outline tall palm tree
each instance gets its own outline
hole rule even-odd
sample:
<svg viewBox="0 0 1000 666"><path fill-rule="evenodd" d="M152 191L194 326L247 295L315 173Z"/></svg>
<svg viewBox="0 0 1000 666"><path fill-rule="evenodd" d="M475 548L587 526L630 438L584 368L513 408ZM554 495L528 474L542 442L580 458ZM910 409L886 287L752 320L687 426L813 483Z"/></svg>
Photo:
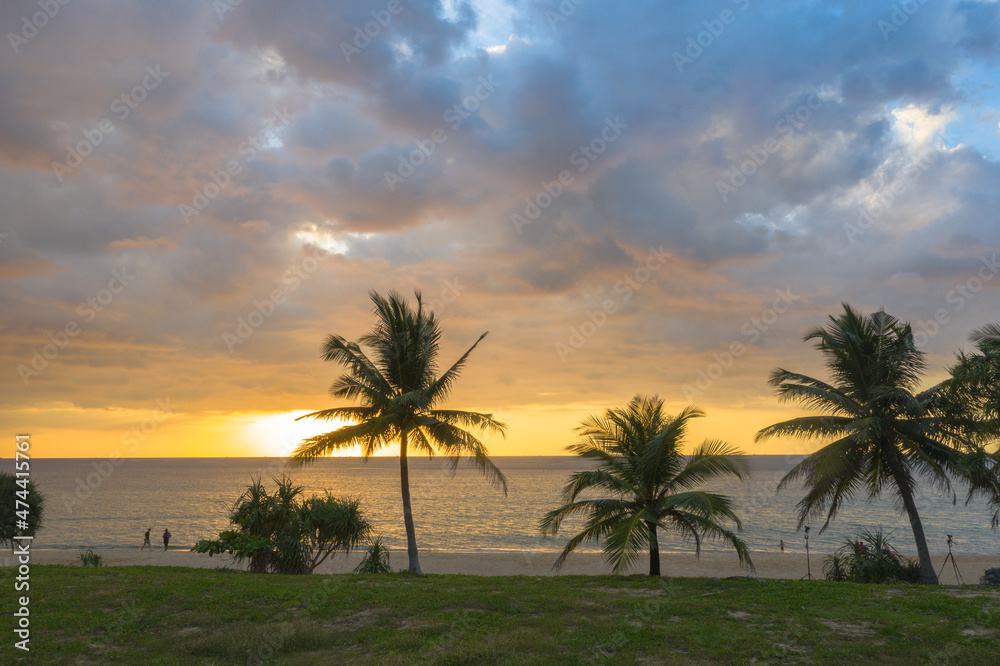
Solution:
<svg viewBox="0 0 1000 666"><path fill-rule="evenodd" d="M793 468L779 483L779 492L798 479L804 479L806 494L798 504L800 528L810 516L826 514L825 531L844 502L863 494L873 499L886 490L898 496L908 516L917 548L921 582L937 583L920 516L913 496L920 475L944 489L950 489L950 478L960 476L964 445L968 443L950 419L930 408L938 388L919 393L915 392L925 366L924 354L915 347L911 327L881 310L865 316L844 304L844 314L830 318L830 324L807 333L804 340L816 340L816 347L825 357L830 383L780 368L772 372L769 382L782 402L797 402L820 411L820 415L800 417L766 427L756 434L757 441L776 436L793 436L808 439L833 439Z"/></svg>
<svg viewBox="0 0 1000 666"><path fill-rule="evenodd" d="M507 493L507 478L492 462L484 445L472 432L505 434L507 427L488 414L435 408L448 396L473 349L487 336L485 332L444 374L436 375L441 327L433 313L423 307L420 292L415 292L417 306L413 307L395 291L384 297L371 290L370 296L376 321L373 329L359 341L371 350L371 356L365 355L358 342L349 342L339 335L329 335L322 348L321 358L346 366L346 371L331 385L330 394L336 398L358 400L361 406L339 407L317 411L301 417L325 420L345 420L352 423L331 432L309 438L300 444L292 454L292 463L301 465L352 446L360 446L363 457L367 458L395 442L399 443L400 479L410 572L421 574L412 510L408 474L408 455L411 451L432 456L439 451L450 457L451 469L455 470L461 456L468 456L490 482Z"/></svg>
<svg viewBox="0 0 1000 666"><path fill-rule="evenodd" d="M738 451L721 441L707 440L688 457L680 452L691 419L703 416L703 411L688 407L675 417L664 413L662 398L636 395L625 408L608 408L602 416L588 416L576 430L582 440L566 450L597 464L596 469L573 473L563 491L565 505L546 514L538 524L544 535L555 535L566 518L580 513L588 516L584 529L567 543L555 566L560 568L569 554L581 543L604 541L604 552L615 573L628 568L640 557L643 549L648 548L650 576L660 576L659 530L671 530L693 540L699 555L703 537L721 538L733 545L742 564L753 566L747 547L724 523L731 519L738 530L743 527L729 497L698 489L704 482L731 476L741 480L749 476L749 469ZM595 499L579 499L580 495L593 489L612 495Z"/></svg>

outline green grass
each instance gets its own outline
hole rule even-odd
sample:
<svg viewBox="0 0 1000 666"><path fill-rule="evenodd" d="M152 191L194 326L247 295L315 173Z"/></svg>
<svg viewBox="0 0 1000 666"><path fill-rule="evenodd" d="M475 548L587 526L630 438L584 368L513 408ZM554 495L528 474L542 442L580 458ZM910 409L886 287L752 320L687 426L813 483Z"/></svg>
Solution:
<svg viewBox="0 0 1000 666"><path fill-rule="evenodd" d="M445 575L319 576L258 575L182 568L33 566L31 570L31 655L13 649L12 616L15 595L8 568L3 581L4 626L0 663L293 664L365 663L401 664L558 663L768 663L989 664L1000 654L1000 591L800 581L583 576L495 578Z"/></svg>

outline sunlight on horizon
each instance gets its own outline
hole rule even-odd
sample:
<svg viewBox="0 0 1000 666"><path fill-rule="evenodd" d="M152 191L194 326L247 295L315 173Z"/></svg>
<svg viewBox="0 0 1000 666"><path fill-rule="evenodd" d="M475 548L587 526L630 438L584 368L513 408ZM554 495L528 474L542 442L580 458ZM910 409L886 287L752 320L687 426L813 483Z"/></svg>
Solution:
<svg viewBox="0 0 1000 666"><path fill-rule="evenodd" d="M289 412L253 415L244 418L244 433L254 446L266 456L289 456L296 447L307 438L332 431L349 424L340 420L317 420L307 419L295 421L300 417L310 413L307 409ZM354 457L360 455L360 447L353 447L335 454L331 457Z"/></svg>

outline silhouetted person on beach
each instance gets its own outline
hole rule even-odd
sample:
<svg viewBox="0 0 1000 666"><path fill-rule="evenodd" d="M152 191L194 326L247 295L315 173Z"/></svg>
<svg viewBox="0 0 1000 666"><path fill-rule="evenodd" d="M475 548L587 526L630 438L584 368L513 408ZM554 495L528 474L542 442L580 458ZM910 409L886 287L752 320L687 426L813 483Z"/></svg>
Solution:
<svg viewBox="0 0 1000 666"><path fill-rule="evenodd" d="M783 540L780 540L780 550L783 554L785 552L785 548Z"/></svg>
<svg viewBox="0 0 1000 666"><path fill-rule="evenodd" d="M168 529L165 529L163 534L164 552L168 549L169 542L171 535Z"/></svg>
<svg viewBox="0 0 1000 666"><path fill-rule="evenodd" d="M145 533L144 538L144 542L141 551L147 547L151 550L150 536L151 528L148 528Z"/></svg>

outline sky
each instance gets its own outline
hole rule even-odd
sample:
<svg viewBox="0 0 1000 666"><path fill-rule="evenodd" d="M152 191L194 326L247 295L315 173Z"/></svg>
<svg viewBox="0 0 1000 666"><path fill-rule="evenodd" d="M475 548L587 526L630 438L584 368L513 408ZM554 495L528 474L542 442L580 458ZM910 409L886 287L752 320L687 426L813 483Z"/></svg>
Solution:
<svg viewBox="0 0 1000 666"><path fill-rule="evenodd" d="M1000 319L1000 89L1000 11L996 2L761 2L746 0L611 3L592 0L266 2L251 0L114 1L20 0L0 4L0 414L3 437L30 432L36 457L280 456L328 425L293 418L335 404L326 391L341 369L318 358L320 346L330 332L357 340L372 324L368 290L421 293L443 324L442 363L455 359L486 330L447 406L489 412L510 426L507 436L486 441L494 455L558 455L582 418L642 393L659 394L674 413L691 403L705 410L692 439L723 438L749 453L800 454L818 445L786 440L753 443L757 429L800 413L795 405L779 405L765 380L777 366L823 377L822 357L801 338L848 302L865 312L883 308L913 324L928 361L927 386L941 379L972 328Z"/></svg>

